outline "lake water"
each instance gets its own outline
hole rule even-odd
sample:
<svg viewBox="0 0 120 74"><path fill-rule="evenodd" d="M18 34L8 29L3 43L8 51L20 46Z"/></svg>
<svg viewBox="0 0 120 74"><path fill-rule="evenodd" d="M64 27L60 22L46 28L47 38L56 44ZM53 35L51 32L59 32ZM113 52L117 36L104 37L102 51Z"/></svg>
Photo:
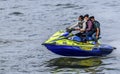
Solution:
<svg viewBox="0 0 120 74"><path fill-rule="evenodd" d="M120 63L119 65L120 57L120 35L119 31L120 27L120 20L119 22L120 16L120 1L118 0L103 0L105 1L99 0L48 0L0 0L0 74L119 74L120 70ZM77 21L78 16L82 14L83 15L85 14L94 15L96 19L97 20L101 23L102 35L102 43L108 44L116 47L117 49L114 51L109 55L104 57L78 58L65 57L58 55L55 54L49 51L43 46L41 44L47 39L54 33L59 30L65 30L65 28L73 24Z"/></svg>

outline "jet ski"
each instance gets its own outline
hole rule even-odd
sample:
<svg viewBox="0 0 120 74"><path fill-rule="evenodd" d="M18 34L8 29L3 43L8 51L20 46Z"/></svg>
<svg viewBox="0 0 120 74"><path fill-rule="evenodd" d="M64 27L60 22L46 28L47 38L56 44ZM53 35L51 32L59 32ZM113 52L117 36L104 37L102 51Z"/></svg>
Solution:
<svg viewBox="0 0 120 74"><path fill-rule="evenodd" d="M104 56L109 54L116 48L106 44L101 44L99 40L98 42L100 43L96 45L94 39L93 41L90 37L87 41L82 41L84 38L82 40L78 37L74 35L76 34L70 33L62 30L60 31L59 31L54 34L47 40L41 45L43 45L49 50L53 52L54 53L64 56L74 56L78 57L91 56Z"/></svg>

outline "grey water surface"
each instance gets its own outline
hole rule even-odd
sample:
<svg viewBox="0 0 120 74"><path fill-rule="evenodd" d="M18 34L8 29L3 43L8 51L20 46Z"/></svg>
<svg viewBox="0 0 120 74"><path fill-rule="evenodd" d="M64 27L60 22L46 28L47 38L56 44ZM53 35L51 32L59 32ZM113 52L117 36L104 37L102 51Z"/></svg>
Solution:
<svg viewBox="0 0 120 74"><path fill-rule="evenodd" d="M0 0L0 74L119 74L120 70L120 32L119 34L120 26L120 1L118 0ZM110 55L104 57L90 58L77 58L65 57L58 55L55 54L49 51L43 46L41 44L47 39L54 33L59 30L65 30L65 28L73 24L77 21L77 17L82 14L83 15L85 14L94 15L96 19L97 20L101 23L102 35L101 34L102 40L101 38L102 43L111 45L116 47L117 49L113 51Z"/></svg>

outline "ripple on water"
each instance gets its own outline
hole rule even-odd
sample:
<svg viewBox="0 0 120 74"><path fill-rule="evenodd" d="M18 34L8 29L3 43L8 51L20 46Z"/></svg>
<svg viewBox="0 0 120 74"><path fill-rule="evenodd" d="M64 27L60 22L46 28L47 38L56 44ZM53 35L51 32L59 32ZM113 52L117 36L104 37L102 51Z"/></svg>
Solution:
<svg viewBox="0 0 120 74"><path fill-rule="evenodd" d="M26 7L22 5L16 5L11 8L13 9L18 9L22 7Z"/></svg>
<svg viewBox="0 0 120 74"><path fill-rule="evenodd" d="M74 4L66 3L68 4L58 4L54 6L65 8L79 8L79 6Z"/></svg>
<svg viewBox="0 0 120 74"><path fill-rule="evenodd" d="M120 6L119 4L120 3L115 1L112 1L108 2L102 4L108 7L115 7ZM113 4L113 2L114 2L114 3Z"/></svg>
<svg viewBox="0 0 120 74"><path fill-rule="evenodd" d="M11 12L13 13L9 13L9 15L21 16L23 16L25 14L21 12Z"/></svg>
<svg viewBox="0 0 120 74"><path fill-rule="evenodd" d="M7 40L5 40L1 39L0 42L0 47L9 46L7 45L11 44L11 41Z"/></svg>
<svg viewBox="0 0 120 74"><path fill-rule="evenodd" d="M5 10L5 8L0 8L0 10Z"/></svg>
<svg viewBox="0 0 120 74"><path fill-rule="evenodd" d="M1 1L8 1L6 0L0 0Z"/></svg>

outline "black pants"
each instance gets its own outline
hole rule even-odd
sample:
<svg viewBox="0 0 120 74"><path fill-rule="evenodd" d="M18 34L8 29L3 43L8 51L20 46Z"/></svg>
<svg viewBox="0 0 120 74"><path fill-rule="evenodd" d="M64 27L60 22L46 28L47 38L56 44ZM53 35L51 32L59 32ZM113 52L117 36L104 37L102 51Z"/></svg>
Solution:
<svg viewBox="0 0 120 74"><path fill-rule="evenodd" d="M76 34L75 35L81 38L82 42L86 41L86 33L80 33L80 32Z"/></svg>

